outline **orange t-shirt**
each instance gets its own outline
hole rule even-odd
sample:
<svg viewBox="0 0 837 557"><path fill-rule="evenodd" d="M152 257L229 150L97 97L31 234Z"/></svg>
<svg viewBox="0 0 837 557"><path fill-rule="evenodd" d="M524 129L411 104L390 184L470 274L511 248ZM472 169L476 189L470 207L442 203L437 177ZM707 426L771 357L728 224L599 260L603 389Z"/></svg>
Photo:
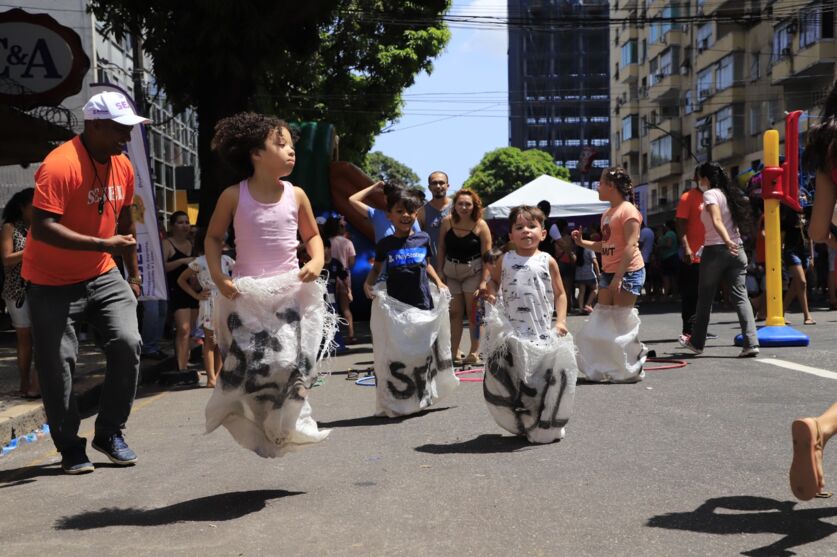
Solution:
<svg viewBox="0 0 837 557"><path fill-rule="evenodd" d="M704 243L705 229L700 217L703 210L703 193L697 188L692 188L681 195L676 211L676 218L687 220L686 237L687 241L696 261L700 260L696 255Z"/></svg>
<svg viewBox="0 0 837 557"><path fill-rule="evenodd" d="M635 205L629 202L623 202L618 206L607 210L602 216L601 222L602 236L602 257L604 272L615 273L619 268L626 246L625 226L628 221L633 220L640 226L642 222L642 215ZM634 253L625 272L637 271L645 266L638 245L633 245Z"/></svg>
<svg viewBox="0 0 837 557"><path fill-rule="evenodd" d="M111 157L110 173L106 164L93 163L80 140L78 135L49 153L35 175L35 189L33 207L62 216L59 223L77 233L102 238L108 238L116 234L117 218L123 207L133 204L134 184L134 171L129 159L123 155ZM34 239L30 233L24 250L21 276L34 284L54 286L73 284L97 277L113 268L116 264L110 254L93 251L66 250ZM103 189L106 191L103 215L97 213Z"/></svg>

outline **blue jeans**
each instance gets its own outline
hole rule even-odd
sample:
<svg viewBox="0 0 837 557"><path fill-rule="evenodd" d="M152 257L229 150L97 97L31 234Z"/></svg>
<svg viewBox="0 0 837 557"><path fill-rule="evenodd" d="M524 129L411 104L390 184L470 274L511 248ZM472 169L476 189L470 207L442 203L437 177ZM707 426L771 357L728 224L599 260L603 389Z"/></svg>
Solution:
<svg viewBox="0 0 837 557"><path fill-rule="evenodd" d="M640 297L645 280L646 272L644 267L635 271L626 272L623 276L622 283L622 290ZM608 289L616 273L610 273L602 272L599 277L599 288L604 289Z"/></svg>
<svg viewBox="0 0 837 557"><path fill-rule="evenodd" d="M746 287L746 272L748 261L743 246L739 247L737 256L733 256L725 245L712 245L704 247L701 257L699 273L698 299L694 324L690 341L694 347L701 349L705 347L706 336L712 305L721 281L729 283L731 296L736 307L745 347L758 347L758 341L755 322Z"/></svg>
<svg viewBox="0 0 837 557"><path fill-rule="evenodd" d="M120 432L128 419L136 391L139 371L141 341L137 321L137 301L133 292L116 268L101 275L80 283L59 286L31 285L29 291L30 313L35 351L35 364L39 376L44 405L53 441L59 452L85 445L85 440L78 436L80 417L72 387L78 352L78 342L72 322L79 318L86 320L97 332L107 360L105 377L99 402L99 411L95 426L95 435L104 437Z"/></svg>
<svg viewBox="0 0 837 557"><path fill-rule="evenodd" d="M141 334L143 343L142 354L154 354L160 351L159 343L163 335L167 316L167 300L145 300L141 302L143 309L143 321Z"/></svg>

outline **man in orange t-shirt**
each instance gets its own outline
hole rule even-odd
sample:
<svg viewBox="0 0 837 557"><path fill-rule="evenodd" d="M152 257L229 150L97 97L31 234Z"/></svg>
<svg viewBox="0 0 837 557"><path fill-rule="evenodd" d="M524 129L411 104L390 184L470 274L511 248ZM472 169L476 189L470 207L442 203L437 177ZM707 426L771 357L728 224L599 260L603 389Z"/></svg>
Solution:
<svg viewBox="0 0 837 557"><path fill-rule="evenodd" d="M703 207L703 194L697 185L681 195L676 211L676 221L678 236L682 249L682 263L678 276L678 286L681 296L682 333L680 340L684 342L690 337L697 305L700 259L699 254L704 242L704 227L700 217ZM699 181L695 176L695 185Z"/></svg>
<svg viewBox="0 0 837 557"><path fill-rule="evenodd" d="M93 96L83 107L85 121L83 133L50 152L37 172L31 229L24 253L21 275L29 284L29 300L37 369L52 439L62 458L62 468L69 474L91 473L94 469L86 454L86 439L78 436L80 419L72 390L72 376L78 353L78 345L73 326L74 319L83 318L98 331L107 359L107 367L92 446L118 465L133 465L138 458L124 441L122 431L130 413L137 386L141 342L136 315L137 299L141 285L131 211L134 189L134 173L131 163L122 153L135 124L151 122L136 114L124 95L114 92L105 92ZM121 256L129 277L126 282L116 267L113 255Z"/></svg>

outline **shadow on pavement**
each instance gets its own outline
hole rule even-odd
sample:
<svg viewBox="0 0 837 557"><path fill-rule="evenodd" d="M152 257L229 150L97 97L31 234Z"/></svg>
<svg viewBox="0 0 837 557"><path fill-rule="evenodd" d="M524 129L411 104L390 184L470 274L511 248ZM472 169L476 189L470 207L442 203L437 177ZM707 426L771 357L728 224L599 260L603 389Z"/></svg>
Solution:
<svg viewBox="0 0 837 557"><path fill-rule="evenodd" d="M305 493L280 490L257 490L219 494L190 500L155 509L117 508L105 508L62 518L56 521L55 528L61 530L84 530L116 526L158 526L181 522L219 522L233 520L264 509L267 501Z"/></svg>
<svg viewBox="0 0 837 557"><path fill-rule="evenodd" d="M33 466L29 466L3 471L0 475L0 489L22 485L36 481L37 478L61 475L65 474L56 462L55 464L49 464Z"/></svg>
<svg viewBox="0 0 837 557"><path fill-rule="evenodd" d="M523 437L515 436L506 436L498 434L484 434L470 440L448 444L428 444L415 447L414 451L433 454L483 454L515 452L532 448L531 444Z"/></svg>
<svg viewBox="0 0 837 557"><path fill-rule="evenodd" d="M795 501L779 501L769 498L749 496L730 496L710 499L693 511L667 514L653 517L645 525L653 527L721 535L762 534L776 534L783 537L769 545L742 552L743 555L758 556L787 556L796 554L789 549L825 539L837 531L837 527L821 519L837 516L837 508L811 508L794 511Z"/></svg>
<svg viewBox="0 0 837 557"><path fill-rule="evenodd" d="M317 421L318 428L329 428L352 427L371 426L386 425L400 423L407 420L450 409L452 407L439 407L425 410L415 414L393 418L374 416L368 416L338 420L327 422Z"/></svg>

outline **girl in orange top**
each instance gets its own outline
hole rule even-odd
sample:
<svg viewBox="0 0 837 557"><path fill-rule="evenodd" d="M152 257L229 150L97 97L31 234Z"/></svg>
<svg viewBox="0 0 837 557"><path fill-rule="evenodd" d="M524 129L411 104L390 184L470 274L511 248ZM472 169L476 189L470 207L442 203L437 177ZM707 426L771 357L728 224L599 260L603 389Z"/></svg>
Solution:
<svg viewBox="0 0 837 557"><path fill-rule="evenodd" d="M613 305L625 307L633 307L637 298L641 293L645 280L645 267L638 244L642 215L633 202L633 184L629 175L622 167L612 167L603 172L600 179L598 190L600 200L610 202L611 206L601 217L602 240L595 242L582 239L581 230L572 231L572 237L576 245L602 253L602 272L599 279L599 303L605 305Z"/></svg>

